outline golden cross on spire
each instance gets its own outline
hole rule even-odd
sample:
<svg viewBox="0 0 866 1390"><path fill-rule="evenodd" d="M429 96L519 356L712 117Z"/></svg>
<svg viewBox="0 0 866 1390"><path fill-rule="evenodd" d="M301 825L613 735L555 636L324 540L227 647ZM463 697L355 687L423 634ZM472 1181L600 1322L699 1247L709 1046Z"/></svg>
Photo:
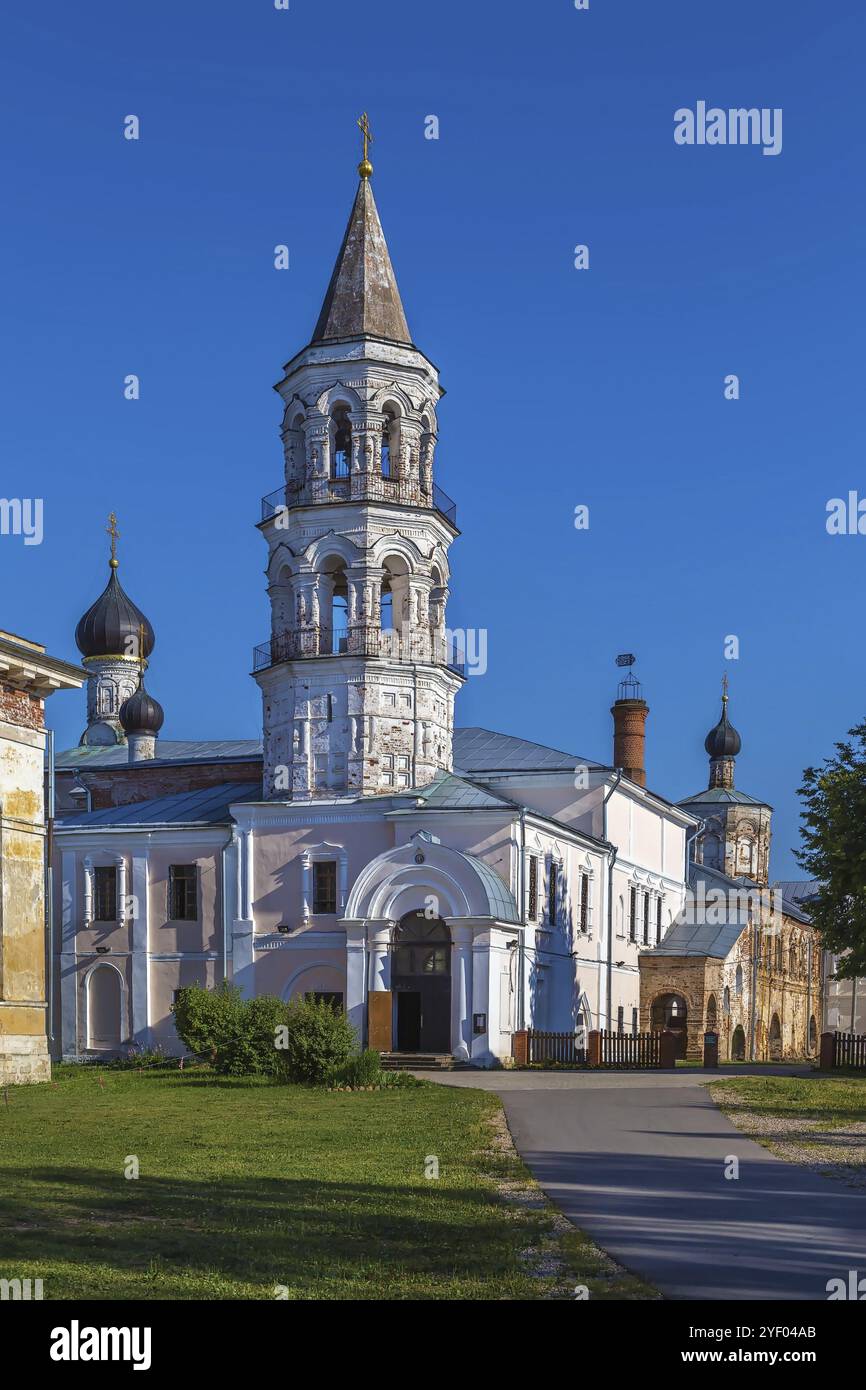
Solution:
<svg viewBox="0 0 866 1390"><path fill-rule="evenodd" d="M106 529L111 538L111 554L110 565L112 569L117 569L118 563L116 556L116 541L120 533L117 527L117 518L113 510L108 519L109 524Z"/></svg>
<svg viewBox="0 0 866 1390"><path fill-rule="evenodd" d="M728 680L727 673L724 672L722 682L722 694L723 702L727 703L728 697Z"/></svg>
<svg viewBox="0 0 866 1390"><path fill-rule="evenodd" d="M357 124L362 133L363 141L363 157L357 168L361 178L369 178L373 171L373 167L368 157L368 144L373 142L373 137L369 125L368 116L365 111L357 120Z"/></svg>
<svg viewBox="0 0 866 1390"><path fill-rule="evenodd" d="M143 675L146 664L144 651L145 639L145 630L144 623L140 622L138 628L138 641L139 677L140 685L143 681Z"/></svg>

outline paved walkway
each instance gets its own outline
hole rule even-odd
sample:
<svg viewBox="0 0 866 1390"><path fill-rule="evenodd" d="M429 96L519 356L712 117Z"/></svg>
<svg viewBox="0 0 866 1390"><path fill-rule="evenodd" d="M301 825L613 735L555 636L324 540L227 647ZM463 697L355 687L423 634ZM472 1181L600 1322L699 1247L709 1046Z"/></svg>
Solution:
<svg viewBox="0 0 866 1390"><path fill-rule="evenodd" d="M676 1073L636 1072L549 1073L459 1072L426 1077L447 1085L478 1086L500 1093L517 1148L547 1194L568 1217L627 1268L645 1277L668 1297L679 1299L827 1299L826 1283L855 1269L866 1278L866 1190L854 1189L777 1158L739 1132L714 1105L704 1084L707 1073L682 1069ZM796 1072L796 1068L736 1068L736 1075ZM725 1179L725 1165L732 1154L739 1159L739 1179Z"/></svg>

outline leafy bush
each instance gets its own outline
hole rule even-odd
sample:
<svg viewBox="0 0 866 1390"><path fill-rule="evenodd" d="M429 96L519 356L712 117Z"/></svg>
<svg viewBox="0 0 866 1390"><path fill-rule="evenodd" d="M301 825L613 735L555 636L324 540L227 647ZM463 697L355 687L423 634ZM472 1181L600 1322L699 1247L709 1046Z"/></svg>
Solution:
<svg viewBox="0 0 866 1390"><path fill-rule="evenodd" d="M191 1052L201 1060L209 1062L218 1069L218 1059L240 1031L244 1003L239 987L224 982L212 991L196 985L182 988L178 991L172 1007L177 1034Z"/></svg>
<svg viewBox="0 0 866 1390"><path fill-rule="evenodd" d="M279 1076L283 1070L282 1060L276 1048L276 1029L287 1020L288 1006L276 997L264 996L245 1001L236 985L222 984L212 992L197 985L181 989L173 1006L177 1034L194 1055L210 1063L221 1074L234 1076L249 1075Z"/></svg>
<svg viewBox="0 0 866 1390"><path fill-rule="evenodd" d="M345 1013L335 1010L329 1002L296 997L287 1006L278 1054L287 1078L292 1081L315 1085L324 1084L338 1068L345 1066L357 1052L357 1037Z"/></svg>
<svg viewBox="0 0 866 1390"><path fill-rule="evenodd" d="M277 1028L287 1022L288 1007L283 1001L273 996L260 996L242 1003L237 1026L218 1053L217 1069L224 1074L237 1076L252 1074L279 1076L283 1073L282 1061L276 1045Z"/></svg>
<svg viewBox="0 0 866 1390"><path fill-rule="evenodd" d="M375 1050L367 1049L333 1070L329 1078L330 1084L357 1087L363 1087L382 1084L385 1074L382 1070L380 1054Z"/></svg>

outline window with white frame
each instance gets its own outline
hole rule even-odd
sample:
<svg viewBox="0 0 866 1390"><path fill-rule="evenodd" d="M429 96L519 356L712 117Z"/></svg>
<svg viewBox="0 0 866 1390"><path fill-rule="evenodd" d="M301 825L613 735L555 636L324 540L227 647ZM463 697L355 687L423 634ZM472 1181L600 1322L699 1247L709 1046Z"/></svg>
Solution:
<svg viewBox="0 0 866 1390"><path fill-rule="evenodd" d="M537 921L538 899L538 855L529 855L528 860L527 919L532 922Z"/></svg>
<svg viewBox="0 0 866 1390"><path fill-rule="evenodd" d="M100 922L114 922L117 918L117 871L115 866L97 866L93 871L94 911L94 920Z"/></svg>

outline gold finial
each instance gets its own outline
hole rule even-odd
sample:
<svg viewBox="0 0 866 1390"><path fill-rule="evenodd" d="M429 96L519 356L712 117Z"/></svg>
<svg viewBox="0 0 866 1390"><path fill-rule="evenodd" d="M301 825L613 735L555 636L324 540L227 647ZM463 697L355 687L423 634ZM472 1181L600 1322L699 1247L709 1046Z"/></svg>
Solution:
<svg viewBox="0 0 866 1390"><path fill-rule="evenodd" d="M143 684L143 677L146 664L144 653L145 637L145 628L143 623L140 623L138 629L138 643L139 649L138 653L139 663L139 684Z"/></svg>
<svg viewBox="0 0 866 1390"><path fill-rule="evenodd" d="M117 570L119 562L116 557L116 541L120 533L117 527L117 517L113 511L109 516L109 525L106 529L111 538L111 550L110 567Z"/></svg>
<svg viewBox="0 0 866 1390"><path fill-rule="evenodd" d="M726 673L724 672L722 682L722 696L723 704L727 705L728 699L728 678Z"/></svg>
<svg viewBox="0 0 866 1390"><path fill-rule="evenodd" d="M369 126L367 113L363 112L356 122L362 132L363 140L363 157L358 166L358 173L363 180L369 178L373 172L373 167L368 158L368 143L372 143L373 139Z"/></svg>

